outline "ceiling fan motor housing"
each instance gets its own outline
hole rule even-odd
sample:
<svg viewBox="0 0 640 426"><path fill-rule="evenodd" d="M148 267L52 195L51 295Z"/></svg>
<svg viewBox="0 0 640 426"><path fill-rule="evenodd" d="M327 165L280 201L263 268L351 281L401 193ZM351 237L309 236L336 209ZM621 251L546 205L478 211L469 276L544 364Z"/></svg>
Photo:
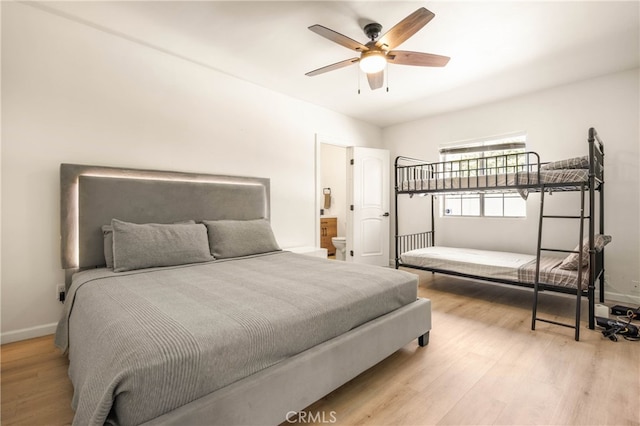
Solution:
<svg viewBox="0 0 640 426"><path fill-rule="evenodd" d="M370 23L364 26L364 31L367 36L371 41L375 41L378 37L382 29L382 25L374 22L375 23Z"/></svg>

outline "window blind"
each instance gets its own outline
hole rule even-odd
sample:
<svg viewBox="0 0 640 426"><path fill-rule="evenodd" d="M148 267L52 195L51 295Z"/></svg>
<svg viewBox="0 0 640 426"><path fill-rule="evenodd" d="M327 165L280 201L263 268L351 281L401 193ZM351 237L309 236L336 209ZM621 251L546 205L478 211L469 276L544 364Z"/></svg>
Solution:
<svg viewBox="0 0 640 426"><path fill-rule="evenodd" d="M494 151L507 150L524 149L526 145L524 142L510 142L506 143L501 143L486 145L462 146L442 148L438 151L442 155L461 154L479 152Z"/></svg>

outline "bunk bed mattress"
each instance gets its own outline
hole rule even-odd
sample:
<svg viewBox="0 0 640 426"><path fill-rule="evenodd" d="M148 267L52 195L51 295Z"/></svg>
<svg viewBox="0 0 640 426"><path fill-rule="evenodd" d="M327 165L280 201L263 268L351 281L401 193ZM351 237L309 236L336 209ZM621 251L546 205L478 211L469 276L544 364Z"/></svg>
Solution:
<svg viewBox="0 0 640 426"><path fill-rule="evenodd" d="M537 172L527 173L526 172L518 173L488 175L469 177L455 177L420 179L402 181L401 190L406 191L444 191L448 189L456 190L465 189L485 189L511 187L526 186L533 186L541 184L578 184L588 182L588 169L555 169L551 170L540 170L540 180Z"/></svg>
<svg viewBox="0 0 640 426"><path fill-rule="evenodd" d="M286 252L268 254L203 263L116 273L106 268L94 269L75 274L56 336L56 345L69 352L71 360L69 374L74 386L73 407L76 411L74 424L138 424L167 412L342 334L367 322L415 301L417 297L417 279L415 275L401 271L327 260Z"/></svg>
<svg viewBox="0 0 640 426"><path fill-rule="evenodd" d="M492 279L498 279L530 284L535 284L536 268L536 256L527 254L459 248L435 246L414 250L401 254L402 265L413 266L448 271ZM564 258L543 255L540 259L540 283L551 285L556 287L577 288L578 272L574 270L565 270L559 268ZM586 289L589 281L588 277L589 271L587 266L582 270L582 290Z"/></svg>
<svg viewBox="0 0 640 426"><path fill-rule="evenodd" d="M518 270L533 261L537 258L531 255L516 253L436 246L413 250L400 255L403 264L456 272L490 278L518 281Z"/></svg>

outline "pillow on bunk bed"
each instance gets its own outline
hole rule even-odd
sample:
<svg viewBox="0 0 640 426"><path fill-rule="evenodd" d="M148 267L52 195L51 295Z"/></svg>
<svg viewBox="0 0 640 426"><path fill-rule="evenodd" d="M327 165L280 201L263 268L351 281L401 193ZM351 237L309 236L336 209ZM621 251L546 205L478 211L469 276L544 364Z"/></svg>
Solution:
<svg viewBox="0 0 640 426"><path fill-rule="evenodd" d="M560 269L569 270L578 270L579 254L577 253L570 253L559 266ZM586 267L589 262L589 239L585 237L581 246L576 246L573 251L582 251L582 267ZM596 234L594 240L594 247L597 252L601 252L606 244L612 241L612 237L608 235Z"/></svg>
<svg viewBox="0 0 640 426"><path fill-rule="evenodd" d="M540 170L548 170L571 169L589 169L589 160L588 156L583 156L581 157L576 157L564 160L557 161L544 164L540 167Z"/></svg>

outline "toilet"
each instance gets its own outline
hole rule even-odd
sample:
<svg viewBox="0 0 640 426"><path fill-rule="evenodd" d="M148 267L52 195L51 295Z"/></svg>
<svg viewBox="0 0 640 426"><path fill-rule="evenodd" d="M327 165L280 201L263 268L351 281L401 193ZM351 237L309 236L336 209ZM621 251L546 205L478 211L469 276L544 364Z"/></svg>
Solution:
<svg viewBox="0 0 640 426"><path fill-rule="evenodd" d="M346 260L346 237L332 237L332 243L336 249L336 260Z"/></svg>

